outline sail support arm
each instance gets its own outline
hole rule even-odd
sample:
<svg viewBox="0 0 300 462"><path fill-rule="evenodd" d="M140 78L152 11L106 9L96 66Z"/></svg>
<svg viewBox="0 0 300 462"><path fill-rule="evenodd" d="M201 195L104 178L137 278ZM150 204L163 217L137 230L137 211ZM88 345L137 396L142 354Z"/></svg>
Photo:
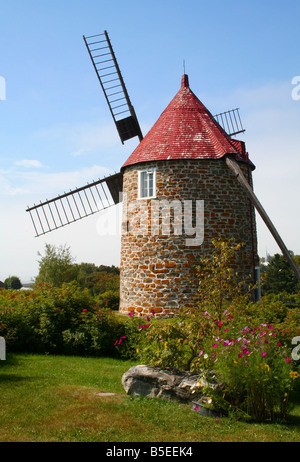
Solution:
<svg viewBox="0 0 300 462"><path fill-rule="evenodd" d="M287 248L276 229L263 207L253 191L237 162L231 157L226 157L226 163L229 168L235 173L237 179L242 186L271 233L282 252L282 253L289 263L295 273L296 276L299 282L300 280L300 270Z"/></svg>

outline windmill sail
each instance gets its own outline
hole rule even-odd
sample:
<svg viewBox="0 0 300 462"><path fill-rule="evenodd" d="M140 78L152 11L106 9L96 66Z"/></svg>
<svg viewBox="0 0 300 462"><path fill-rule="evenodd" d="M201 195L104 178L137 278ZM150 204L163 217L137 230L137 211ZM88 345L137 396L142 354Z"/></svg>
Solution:
<svg viewBox="0 0 300 462"><path fill-rule="evenodd" d="M217 113L214 117L219 124L225 131L229 136L233 136L246 131L243 127L239 113L239 108L237 108L218 114Z"/></svg>
<svg viewBox="0 0 300 462"><path fill-rule="evenodd" d="M120 202L120 193L122 190L123 177L121 173L118 173L84 186L58 196L50 200L47 200L27 209L30 214L37 237L98 212L114 205Z"/></svg>
<svg viewBox="0 0 300 462"><path fill-rule="evenodd" d="M123 78L108 35L106 30L105 33L86 37L84 35L83 38L103 91L118 132L122 143L131 138L138 136L141 142L143 137L135 112L130 100Z"/></svg>

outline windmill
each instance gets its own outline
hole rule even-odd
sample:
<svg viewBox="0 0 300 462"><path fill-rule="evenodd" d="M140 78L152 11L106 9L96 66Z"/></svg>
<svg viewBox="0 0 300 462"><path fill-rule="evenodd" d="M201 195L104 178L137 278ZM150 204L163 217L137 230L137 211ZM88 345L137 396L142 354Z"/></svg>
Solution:
<svg viewBox="0 0 300 462"><path fill-rule="evenodd" d="M82 36L110 111L122 144L131 138L138 137L140 142L137 148L127 162L122 167L120 172L98 180L60 195L52 199L44 201L27 208L30 215L37 236L45 234L117 204L122 200L124 171L132 169L132 164L151 166L147 161L151 160L151 153L147 158L140 154L142 150L155 145L155 136L160 134L158 128L163 131L163 123L158 121L158 126L153 126L152 135L148 133L144 139L133 105L132 106L112 45L106 30L105 33L86 37ZM192 103L192 110L198 111L201 116L200 124L206 131L205 136L197 133L193 138L195 143L202 143L209 133L215 144L223 144L222 162L231 173L231 182L233 176L245 196L250 200L251 206L256 208L275 239L283 254L289 262L300 281L300 271L264 209L254 193L251 184L250 177L241 166L239 160L246 162L249 170L249 161L242 142L232 139L233 136L245 131L242 125L238 108L218 114L213 117L193 94L189 88L188 78L185 74L182 79L182 86L176 101L175 111L170 115L170 109L166 109L167 113L163 117L172 125L172 117L176 118L181 110L181 99L185 98L184 105ZM136 266L136 261L131 272L124 278L125 296L132 292L127 283L128 279L132 279ZM155 167L151 175L147 170L145 179L149 188L149 182L154 182ZM172 160L172 154L164 158L159 156L154 160ZM252 211L248 228L254 229ZM252 236L252 249L255 253L255 237ZM141 176L142 169L134 173ZM124 261L124 265L128 264L127 255ZM130 302L126 304L126 309L130 309ZM152 269L158 267L157 260ZM148 276L144 271L140 277ZM146 266L152 266L147 259ZM148 294L144 294L145 301ZM200 157L194 156L192 160ZM143 307L139 311L145 311Z"/></svg>

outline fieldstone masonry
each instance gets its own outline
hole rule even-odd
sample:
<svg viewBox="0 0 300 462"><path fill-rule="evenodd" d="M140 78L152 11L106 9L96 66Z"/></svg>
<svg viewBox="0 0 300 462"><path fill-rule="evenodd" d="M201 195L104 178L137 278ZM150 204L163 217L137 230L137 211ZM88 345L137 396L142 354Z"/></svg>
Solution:
<svg viewBox="0 0 300 462"><path fill-rule="evenodd" d="M213 251L212 239L221 237L225 239L234 238L236 242L244 242L236 264L236 269L242 279L254 274L254 268L257 263L257 241L254 209L232 171L227 166L224 158L218 159L152 161L126 167L123 180L124 201L122 226L121 253L120 311L146 314L153 310L157 313L174 313L183 307L195 306L195 266L201 257L209 255ZM204 201L204 236L201 245L186 246L187 238L192 239L197 236L187 236L184 231L184 222L182 226L182 234L178 234L178 226L174 228L174 218L178 220L179 215L171 208L170 219L170 234L162 234L162 213L159 222L160 234L156 234L158 228L152 233L151 215L154 202L162 204L164 200L171 205L174 200L180 201L183 210L185 201L193 201L193 224L196 228L195 210L197 201ZM138 199L138 170L156 167L156 199ZM240 166L252 185L251 171L246 162L240 162Z"/></svg>

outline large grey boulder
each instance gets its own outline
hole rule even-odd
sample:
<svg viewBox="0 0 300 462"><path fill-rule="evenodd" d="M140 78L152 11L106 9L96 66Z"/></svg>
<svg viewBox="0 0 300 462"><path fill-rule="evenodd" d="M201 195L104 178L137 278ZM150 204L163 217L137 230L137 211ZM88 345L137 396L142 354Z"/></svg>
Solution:
<svg viewBox="0 0 300 462"><path fill-rule="evenodd" d="M205 374L208 379L202 375L171 369L161 369L157 367L145 365L138 365L132 367L122 375L122 384L127 394L133 396L139 396L175 399L186 402L191 402L196 398L203 396L203 386L207 386L213 388L220 386L213 373L211 372Z"/></svg>

